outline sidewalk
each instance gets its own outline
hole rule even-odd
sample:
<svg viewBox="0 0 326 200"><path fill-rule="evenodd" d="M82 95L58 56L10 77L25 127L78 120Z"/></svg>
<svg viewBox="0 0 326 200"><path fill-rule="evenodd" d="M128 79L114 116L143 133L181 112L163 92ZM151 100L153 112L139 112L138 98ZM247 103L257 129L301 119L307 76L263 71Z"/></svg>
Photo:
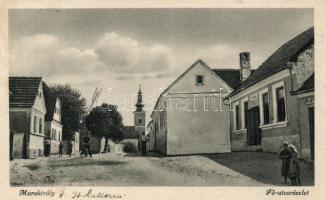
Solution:
<svg viewBox="0 0 326 200"><path fill-rule="evenodd" d="M283 181L283 177L281 177L281 162L276 154L263 152L231 152L233 153L222 154L206 155L206 157L222 165L240 173L244 175L252 178L262 183L280 186L284 186ZM314 186L314 164L308 163L304 161L300 161L301 173L301 181L303 186ZM290 183L287 184L290 186Z"/></svg>

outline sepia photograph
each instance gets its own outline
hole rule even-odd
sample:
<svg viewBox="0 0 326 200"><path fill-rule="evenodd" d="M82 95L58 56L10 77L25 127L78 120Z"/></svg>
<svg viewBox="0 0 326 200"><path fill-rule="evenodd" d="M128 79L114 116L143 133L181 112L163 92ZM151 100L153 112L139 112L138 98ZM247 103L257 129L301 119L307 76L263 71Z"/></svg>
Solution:
<svg viewBox="0 0 326 200"><path fill-rule="evenodd" d="M9 183L10 187L123 186L203 186L294 187L315 185L315 145L315 57L314 8L83 8L58 8L38 9L16 8L8 10L8 44L9 64L8 68L9 126Z"/></svg>

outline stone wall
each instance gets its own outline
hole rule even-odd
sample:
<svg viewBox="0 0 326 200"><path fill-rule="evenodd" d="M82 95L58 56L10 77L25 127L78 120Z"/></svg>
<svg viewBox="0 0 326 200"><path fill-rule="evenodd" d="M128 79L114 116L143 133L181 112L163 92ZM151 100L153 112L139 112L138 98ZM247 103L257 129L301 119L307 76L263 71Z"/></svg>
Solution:
<svg viewBox="0 0 326 200"><path fill-rule="evenodd" d="M292 65L293 69L293 73L295 76L298 88L301 87L305 80L311 76L311 75L314 71L314 45L312 45L300 54L299 55L296 62L290 63L288 64Z"/></svg>

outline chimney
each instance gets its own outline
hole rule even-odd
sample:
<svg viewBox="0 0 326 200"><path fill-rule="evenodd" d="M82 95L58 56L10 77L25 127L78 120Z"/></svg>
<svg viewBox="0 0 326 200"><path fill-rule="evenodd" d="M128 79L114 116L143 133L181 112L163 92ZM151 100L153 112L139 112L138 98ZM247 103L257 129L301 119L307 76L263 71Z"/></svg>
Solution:
<svg viewBox="0 0 326 200"><path fill-rule="evenodd" d="M242 52L238 55L240 55L240 77L241 81L243 81L247 79L250 75L251 74L250 59L250 52Z"/></svg>

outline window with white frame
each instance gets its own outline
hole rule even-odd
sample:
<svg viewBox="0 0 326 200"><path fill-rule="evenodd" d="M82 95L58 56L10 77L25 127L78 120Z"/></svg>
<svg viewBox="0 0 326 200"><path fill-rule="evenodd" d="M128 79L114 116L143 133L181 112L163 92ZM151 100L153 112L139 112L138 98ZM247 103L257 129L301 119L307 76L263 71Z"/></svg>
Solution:
<svg viewBox="0 0 326 200"><path fill-rule="evenodd" d="M240 109L239 102L235 102L233 106L234 120L234 130L239 130L240 128Z"/></svg>
<svg viewBox="0 0 326 200"><path fill-rule="evenodd" d="M286 106L285 91L284 82L280 82L276 84L275 84L272 86L273 90L273 109L274 123L287 121L286 120Z"/></svg>
<svg viewBox="0 0 326 200"><path fill-rule="evenodd" d="M248 119L247 114L248 116L248 97L244 98L241 102L242 107L241 110L241 125L242 129L246 129L247 127Z"/></svg>
<svg viewBox="0 0 326 200"><path fill-rule="evenodd" d="M265 89L259 92L260 111L260 124L262 125L266 125L270 123L270 106L269 95L268 88Z"/></svg>

